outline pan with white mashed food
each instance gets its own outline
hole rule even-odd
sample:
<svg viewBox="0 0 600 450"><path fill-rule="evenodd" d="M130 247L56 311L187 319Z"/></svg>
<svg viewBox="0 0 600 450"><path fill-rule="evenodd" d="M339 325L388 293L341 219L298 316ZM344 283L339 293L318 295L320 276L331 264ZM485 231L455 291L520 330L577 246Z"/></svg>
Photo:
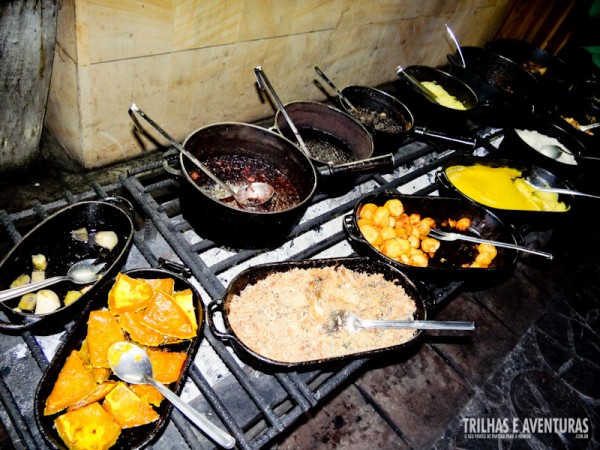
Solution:
<svg viewBox="0 0 600 450"><path fill-rule="evenodd" d="M351 333L344 329L332 330L331 316L334 311L342 309L350 311L364 319L424 320L426 315L425 302L430 300L430 293L422 284L413 282L401 272L386 264L359 258L326 259L261 265L246 270L232 281L225 297L209 305L209 325L216 336L233 343L235 348L261 362L287 366L304 365L365 356L403 347L414 340L422 332L409 329L372 329ZM213 315L220 309L227 333L221 332L216 328Z"/></svg>

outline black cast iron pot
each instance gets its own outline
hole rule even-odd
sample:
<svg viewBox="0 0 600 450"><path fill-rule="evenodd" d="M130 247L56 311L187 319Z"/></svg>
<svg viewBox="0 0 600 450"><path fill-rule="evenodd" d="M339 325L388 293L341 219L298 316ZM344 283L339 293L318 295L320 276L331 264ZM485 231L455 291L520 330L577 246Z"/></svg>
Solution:
<svg viewBox="0 0 600 450"><path fill-rule="evenodd" d="M226 157L240 158L239 167L223 167L223 172L217 173L225 182L229 181L223 174L243 171L247 168L244 161L261 166L275 166L283 180L296 189L299 198L292 202L285 199L285 192L276 190L275 196L263 206L243 208L232 202L221 201L202 186L208 186L209 180L196 177L197 168L180 153L177 160L179 167L174 169L165 164L167 170L182 177L180 205L183 217L203 236L219 244L236 248L261 248L275 246L285 240L304 214L316 190L317 176L311 161L291 142L279 134L258 126L242 123L229 122L210 125L193 132L184 142L184 147L203 163L212 158Z"/></svg>
<svg viewBox="0 0 600 450"><path fill-rule="evenodd" d="M485 44L486 49L505 57L519 65L536 77L540 83L542 88L551 96L556 96L556 89L564 89L566 84L574 77L574 75L567 64L559 58L546 51L541 49L530 43L516 39L503 38L494 40Z"/></svg>
<svg viewBox="0 0 600 450"><path fill-rule="evenodd" d="M540 101L540 87L536 78L530 73L509 59L485 49L477 47L460 47L465 60L466 67L462 66L462 61L458 53L446 56L450 64L449 69L450 73L461 79L475 91L482 106L496 112L495 116L490 114L489 120L495 119L500 122L510 122L515 113L530 113L535 111Z"/></svg>
<svg viewBox="0 0 600 450"><path fill-rule="evenodd" d="M0 263L0 289L7 289L18 276L32 273L32 255L43 254L47 260L46 278L65 275L70 266L83 259L94 258L97 263L105 263L102 273L107 277L119 269L124 262L132 243L134 228L132 220L134 214L132 205L126 199L119 197L112 197L97 201L85 201L69 205L49 216L28 232L10 251ZM87 310L90 302L94 297L98 280L77 301L46 314L35 314L15 309L21 299L17 298L0 303L0 309L7 317L8 321L0 321L0 332L15 333L32 329L37 333L51 333L61 329L66 323ZM85 242L73 238L71 232L85 227L90 233L96 231L114 231L119 239L117 244L111 251L99 246L91 241ZM46 288L52 290L62 299L69 290L81 290L84 286L67 281L61 281Z"/></svg>
<svg viewBox="0 0 600 450"><path fill-rule="evenodd" d="M414 335L409 341L393 346L349 355L318 360L313 359L301 362L291 363L273 360L259 354L247 346L245 342L232 330L228 317L229 308L232 297L239 294L245 287L266 278L271 274L285 272L295 269L306 269L343 266L353 271L371 274L382 274L385 279L403 287L406 292L416 304L415 320L427 320L427 309L433 306L433 299L431 291L422 283L394 267L379 261L366 258L335 258L262 264L246 269L235 277L230 283L226 293L222 298L212 301L207 308L207 321L212 333L219 339L230 344L239 355L251 364L268 370L301 369L327 365L333 363L374 356L403 350L416 343L422 334L422 330L417 330ZM222 316L224 328L214 322L217 315Z"/></svg>

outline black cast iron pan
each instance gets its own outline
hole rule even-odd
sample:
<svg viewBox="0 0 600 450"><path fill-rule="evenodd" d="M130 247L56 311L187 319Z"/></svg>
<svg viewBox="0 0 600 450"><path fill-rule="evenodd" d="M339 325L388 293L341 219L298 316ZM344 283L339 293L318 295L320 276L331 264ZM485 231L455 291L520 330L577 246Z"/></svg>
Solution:
<svg viewBox="0 0 600 450"><path fill-rule="evenodd" d="M92 306L83 320L78 321L76 325L68 334L43 375L36 392L34 403L35 419L42 435L52 448L63 450L67 448L55 430L54 419L62 413L44 417L45 402L53 388L59 373L72 350L79 350L87 333L87 318L92 310L105 308L107 304L108 293L115 281L116 276L103 278L93 293ZM200 344L203 329L204 305L197 291L185 277L185 269L170 262L167 266L179 273L163 269L135 269L123 272L133 278L155 279L160 278L173 278L175 282L175 291L192 289L198 326L198 332L196 338L167 346L169 351L186 352L187 356L179 380L168 387L174 392L179 395L183 389L189 369L193 363L195 354ZM166 399L156 409L160 416L157 421L147 425L122 430L121 434L115 445L110 449L119 450L130 450L143 448L159 436L168 423L173 407Z"/></svg>
<svg viewBox="0 0 600 450"><path fill-rule="evenodd" d="M372 136L362 124L354 118L339 109L318 102L306 101L299 101L284 105L286 111L304 141L325 147L340 150L348 157L347 161L336 160L331 161L321 155L314 154L309 157L323 180L331 176L334 182L344 178L352 179L355 175L379 171L391 170L394 166L393 152L378 156L374 156L374 144ZM295 134L279 108L275 114L274 129L292 142L296 142Z"/></svg>
<svg viewBox="0 0 600 450"><path fill-rule="evenodd" d="M257 353L247 346L233 331L228 320L228 308L232 297L240 293L245 287L265 278L274 273L285 272L295 268L302 269L344 266L353 271L372 274L381 273L386 279L403 287L408 295L416 302L415 320L427 320L427 308L432 306L433 297L429 289L424 285L396 268L382 262L366 258L335 258L263 264L244 270L231 281L224 297L213 301L207 306L207 322L213 334L222 341L230 344L240 356L253 366L258 366L267 370L302 369L374 356L384 353L399 351L415 344L422 334L422 330L417 330L412 338L407 342L391 347L363 352L345 356L318 360L312 360L296 363L290 363L272 360ZM214 322L217 315L223 316L224 331Z"/></svg>
<svg viewBox="0 0 600 450"><path fill-rule="evenodd" d="M125 198L115 197L96 201L86 201L69 205L49 216L28 232L10 251L0 263L0 289L7 289L14 280L22 274L30 274L32 270L32 255L39 254L45 255L48 262L46 273L46 278L58 275L65 275L71 265L82 259L95 258L98 263L106 263L102 272L109 276L124 263L132 242L134 231L132 205ZM95 294L97 282L85 294L76 301L51 313L39 315L14 310L20 299L16 298L0 303L0 309L7 317L8 321L0 321L0 332L13 333L34 329L39 333L52 332L88 309L88 304ZM72 238L71 231L85 227L89 232L98 231L114 231L118 238L118 243L111 251L89 242L83 242ZM80 290L83 286L64 281L49 287L62 299L69 290Z"/></svg>
<svg viewBox="0 0 600 450"><path fill-rule="evenodd" d="M503 114L508 116L511 112L526 113L534 112L540 101L540 86L535 77L517 64L502 56L482 48L476 47L460 47L467 67L463 66L458 52L447 56L450 65L449 72L462 80L476 92L481 105L497 112L497 119L501 120ZM510 117L505 117L504 120L510 120Z"/></svg>
<svg viewBox="0 0 600 450"><path fill-rule="evenodd" d="M416 277L429 282L436 282L452 280L485 280L498 279L511 273L517 261L517 251L497 247L498 253L489 268L480 268L462 267L463 264L469 264L474 261L476 244L461 241L447 242L442 241L439 249L429 261L428 267L415 267L390 258L379 251L368 242L359 230L358 223L359 213L362 207L368 203L373 203L378 206L383 206L388 200L398 199L403 203L406 214L420 214L421 218L430 217L435 220L439 228L446 229L440 224L449 219L458 220L467 216L471 221L471 227L464 233L477 237L505 242L518 245L522 243L522 238L516 229L506 224L492 212L467 200L447 197L402 195L394 192L385 192L376 194L369 194L360 199L352 213L344 218L344 227L350 241L359 254L380 260Z"/></svg>
<svg viewBox="0 0 600 450"><path fill-rule="evenodd" d="M477 141L473 138L452 135L444 131L431 129L427 127L415 125L415 119L409 108L393 96L381 90L362 86L348 86L341 91L343 96L349 100L354 108L359 108L358 110L350 108L342 100L340 103L344 110L362 123L372 133L376 149L381 153L385 150L394 152L407 139L413 136L417 139L423 137L459 145L471 149L475 148ZM365 121L365 114L360 111L364 110L382 113L394 123L395 127L391 129L382 127L378 128L372 121Z"/></svg>
<svg viewBox="0 0 600 450"><path fill-rule="evenodd" d="M446 169L459 165L468 166L479 164L494 167L510 167L521 171L522 177L531 179L549 187L575 189L572 185L548 170L533 163L520 160L496 158L484 158L473 156L457 156L446 161L441 169L436 175L442 192L448 195L461 197L487 209L506 222L516 224L527 224L548 229L555 225L567 223L578 209L574 196L559 194L559 201L563 201L570 208L564 212L531 211L495 208L483 205L469 198L451 183L446 173Z"/></svg>

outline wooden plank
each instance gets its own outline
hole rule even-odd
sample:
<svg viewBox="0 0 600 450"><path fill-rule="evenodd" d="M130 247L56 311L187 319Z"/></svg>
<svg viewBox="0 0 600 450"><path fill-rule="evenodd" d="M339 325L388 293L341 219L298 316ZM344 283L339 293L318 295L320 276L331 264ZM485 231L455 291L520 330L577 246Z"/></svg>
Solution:
<svg viewBox="0 0 600 450"><path fill-rule="evenodd" d="M23 169L37 157L52 70L56 33L56 0L24 0L0 2L0 80L2 84L0 91L0 172L6 172Z"/></svg>

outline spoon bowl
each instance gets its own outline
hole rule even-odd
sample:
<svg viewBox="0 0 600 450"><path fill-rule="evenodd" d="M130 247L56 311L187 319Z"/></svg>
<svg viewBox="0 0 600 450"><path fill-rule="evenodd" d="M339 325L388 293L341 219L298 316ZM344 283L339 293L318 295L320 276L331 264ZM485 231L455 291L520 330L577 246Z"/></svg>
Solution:
<svg viewBox="0 0 600 450"><path fill-rule="evenodd" d="M117 377L126 382L133 384L148 384L154 387L181 412L208 436L221 446L225 448L234 448L236 441L232 436L222 430L207 419L205 415L201 414L191 407L169 389L154 379L151 362L145 350L140 347L129 342L116 342L109 347L108 352L108 361L111 368Z"/></svg>
<svg viewBox="0 0 600 450"><path fill-rule="evenodd" d="M0 302L24 295L28 293L37 291L62 281L69 281L74 283L83 285L95 282L100 277L99 273L105 265L105 263L95 264L95 259L86 259L74 263L68 270L66 275L62 276L55 276L35 283L31 283L21 286L5 290L0 292Z"/></svg>
<svg viewBox="0 0 600 450"><path fill-rule="evenodd" d="M185 156L197 166L202 172L223 189L230 194L240 206L247 207L258 206L267 202L274 196L274 189L270 184L262 182L253 182L235 191L229 186L221 180L205 165L168 134L150 118L134 103L129 107L129 114L137 129L142 131L142 127L133 112L139 115L166 139L174 148Z"/></svg>
<svg viewBox="0 0 600 450"><path fill-rule="evenodd" d="M338 332L344 329L351 333L355 333L363 329L383 328L400 329L417 329L421 330L425 329L434 330L457 330L470 331L475 329L474 322L448 321L410 320L372 320L362 319L353 313L347 310L337 310L332 312L326 325L327 330L333 333Z"/></svg>

